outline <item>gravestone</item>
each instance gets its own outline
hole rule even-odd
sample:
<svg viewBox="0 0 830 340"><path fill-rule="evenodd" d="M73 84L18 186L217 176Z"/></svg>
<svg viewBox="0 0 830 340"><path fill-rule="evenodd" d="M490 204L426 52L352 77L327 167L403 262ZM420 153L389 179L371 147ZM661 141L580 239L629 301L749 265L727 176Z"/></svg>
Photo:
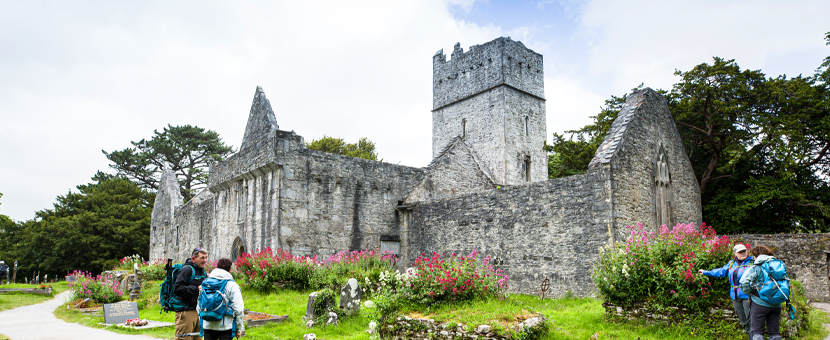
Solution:
<svg viewBox="0 0 830 340"><path fill-rule="evenodd" d="M126 322L129 319L134 319L139 317L137 303L125 301L111 304L104 304L104 316L106 324L118 324Z"/></svg>
<svg viewBox="0 0 830 340"><path fill-rule="evenodd" d="M65 278L66 281L69 282L76 282L77 279L75 275L67 275Z"/></svg>
<svg viewBox="0 0 830 340"><path fill-rule="evenodd" d="M317 297L317 292L313 292L309 295L307 307L306 314L303 318L303 322L306 323L309 321L313 321L314 319L314 304Z"/></svg>
<svg viewBox="0 0 830 340"><path fill-rule="evenodd" d="M340 307L343 310L347 312L355 312L359 311L361 302L360 302L362 295L362 289L358 284L356 278L350 278L345 286L341 288Z"/></svg>

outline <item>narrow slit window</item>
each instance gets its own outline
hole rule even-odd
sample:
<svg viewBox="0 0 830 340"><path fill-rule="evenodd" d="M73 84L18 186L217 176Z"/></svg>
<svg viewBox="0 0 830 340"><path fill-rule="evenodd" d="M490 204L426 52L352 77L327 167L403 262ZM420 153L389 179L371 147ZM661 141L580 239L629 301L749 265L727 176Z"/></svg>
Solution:
<svg viewBox="0 0 830 340"><path fill-rule="evenodd" d="M462 121L462 139L466 139L466 122L467 122L466 118L463 118Z"/></svg>
<svg viewBox="0 0 830 340"><path fill-rule="evenodd" d="M529 117L527 116L525 116L524 123L525 132L526 136L529 136Z"/></svg>
<svg viewBox="0 0 830 340"><path fill-rule="evenodd" d="M525 159L525 173L526 181L529 182L531 181L531 158L530 156L526 156Z"/></svg>

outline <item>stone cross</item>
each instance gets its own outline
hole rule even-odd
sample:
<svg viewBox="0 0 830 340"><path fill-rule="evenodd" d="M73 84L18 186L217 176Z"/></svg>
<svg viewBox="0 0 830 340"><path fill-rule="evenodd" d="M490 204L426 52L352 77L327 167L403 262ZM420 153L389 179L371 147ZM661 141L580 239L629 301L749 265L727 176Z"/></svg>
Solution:
<svg viewBox="0 0 830 340"><path fill-rule="evenodd" d="M361 302L360 302L362 295L362 290L358 284L357 280L354 278L350 278L345 286L341 288L340 307L343 310L347 312L355 312L359 311Z"/></svg>

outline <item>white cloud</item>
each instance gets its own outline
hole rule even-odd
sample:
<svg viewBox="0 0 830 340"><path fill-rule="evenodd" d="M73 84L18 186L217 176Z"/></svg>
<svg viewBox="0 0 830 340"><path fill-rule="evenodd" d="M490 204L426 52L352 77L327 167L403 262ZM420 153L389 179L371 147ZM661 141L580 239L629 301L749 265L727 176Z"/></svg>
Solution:
<svg viewBox="0 0 830 340"><path fill-rule="evenodd" d="M677 69L685 71L700 63L711 62L713 56L735 59L742 68L761 69L768 75L810 73L828 53L823 43L823 33L827 31L826 19L830 9L830 1L800 1L792 2L770 1L666 1L648 0L629 2L606 0L594 0L586 3L579 21L590 46L590 63L589 76L595 79L610 78L610 90L619 95L642 82L651 87L668 89L677 80L672 72ZM804 65L809 59L814 59L808 66ZM808 54L813 58L803 58Z"/></svg>
<svg viewBox="0 0 830 340"><path fill-rule="evenodd" d="M595 116L600 112L600 108L604 103L605 98L587 89L580 81L563 77L553 78L545 78L545 89L547 117L547 128L548 134L559 133L561 134L568 130L576 130L594 122L589 116Z"/></svg>
<svg viewBox="0 0 830 340"><path fill-rule="evenodd" d="M33 211L51 207L54 199L76 185L87 183L97 170L107 170L108 162L100 152L130 147L129 142L149 137L167 124L191 124L218 131L226 142L239 147L256 85L263 86L282 129L293 130L310 140L327 134L353 141L364 136L374 141L385 161L424 167L431 159L431 112L432 56L439 48L450 49L456 41L468 45L484 43L503 34L499 27L460 21L450 14L451 5L469 10L473 1L363 2L326 2L256 3L188 2L78 4L25 2L6 4L0 19L0 103L0 190L4 195L0 212L18 220L33 218Z"/></svg>

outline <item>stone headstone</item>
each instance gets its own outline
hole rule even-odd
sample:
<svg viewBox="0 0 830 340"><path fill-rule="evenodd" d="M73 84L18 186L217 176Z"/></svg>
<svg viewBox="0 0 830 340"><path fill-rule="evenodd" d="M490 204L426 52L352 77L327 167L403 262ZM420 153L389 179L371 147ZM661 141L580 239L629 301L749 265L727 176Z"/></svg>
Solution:
<svg viewBox="0 0 830 340"><path fill-rule="evenodd" d="M124 322L129 319L134 319L139 317L137 303L126 301L112 304L104 304L103 308L105 321L106 324L119 324Z"/></svg>
<svg viewBox="0 0 830 340"><path fill-rule="evenodd" d="M310 334L306 334L303 336L303 340L315 340L317 339L315 334L313 333L308 333Z"/></svg>
<svg viewBox="0 0 830 340"><path fill-rule="evenodd" d="M313 321L314 319L314 304L316 300L317 296L317 292L312 292L309 296L307 306L306 314L303 318L303 322L306 323L309 321Z"/></svg>
<svg viewBox="0 0 830 340"><path fill-rule="evenodd" d="M359 285L355 278L350 278L345 286L341 288L340 307L343 310L349 312L354 312L359 311L361 302L360 302L362 295L362 290Z"/></svg>
<svg viewBox="0 0 830 340"><path fill-rule="evenodd" d="M77 279L75 275L67 275L65 278L67 282L76 282Z"/></svg>

